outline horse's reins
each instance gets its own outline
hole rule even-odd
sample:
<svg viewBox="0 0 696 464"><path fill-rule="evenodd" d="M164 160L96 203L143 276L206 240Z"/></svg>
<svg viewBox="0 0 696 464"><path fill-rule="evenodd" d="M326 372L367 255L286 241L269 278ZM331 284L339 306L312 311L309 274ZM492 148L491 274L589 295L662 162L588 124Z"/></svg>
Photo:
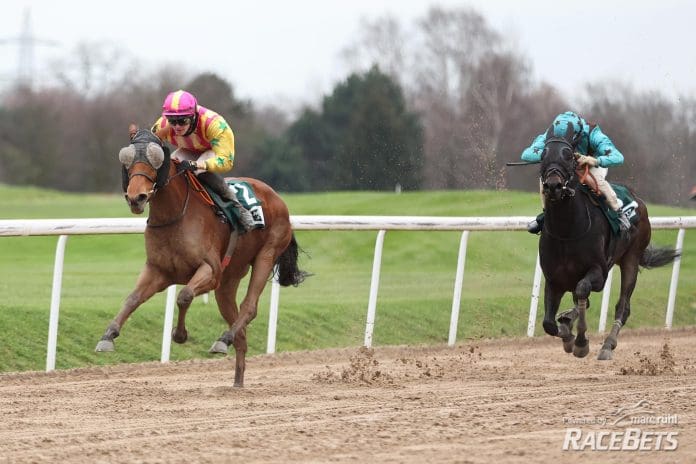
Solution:
<svg viewBox="0 0 696 464"><path fill-rule="evenodd" d="M590 167L587 163L581 168L581 171L576 170L580 183L583 184L589 188L598 196L602 195L598 187L598 183L594 175L590 171ZM586 181L588 177L592 179L592 182L589 183Z"/></svg>

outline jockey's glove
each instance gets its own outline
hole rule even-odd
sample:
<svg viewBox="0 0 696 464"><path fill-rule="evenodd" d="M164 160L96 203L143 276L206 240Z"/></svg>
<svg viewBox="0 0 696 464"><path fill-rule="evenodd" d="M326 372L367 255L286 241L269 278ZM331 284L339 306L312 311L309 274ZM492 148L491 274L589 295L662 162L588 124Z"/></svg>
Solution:
<svg viewBox="0 0 696 464"><path fill-rule="evenodd" d="M586 164L592 167L594 167L598 166L598 159L591 156L581 155L577 158L578 165L584 165Z"/></svg>
<svg viewBox="0 0 696 464"><path fill-rule="evenodd" d="M180 164L181 168L184 170L197 171L195 170L201 169L205 170L206 168L205 163L203 162L195 161L183 160Z"/></svg>

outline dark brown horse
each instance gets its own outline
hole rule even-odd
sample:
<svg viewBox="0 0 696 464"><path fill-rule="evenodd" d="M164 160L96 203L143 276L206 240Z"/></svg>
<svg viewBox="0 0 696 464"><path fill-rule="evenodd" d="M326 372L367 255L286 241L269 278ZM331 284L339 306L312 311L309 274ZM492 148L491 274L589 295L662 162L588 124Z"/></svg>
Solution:
<svg viewBox="0 0 696 464"><path fill-rule="evenodd" d="M265 228L253 230L237 238L236 232L231 235L230 225L222 222L202 196L194 190L185 172L177 170L175 163L170 161L168 148L161 146L158 138L147 131L140 130L133 139L133 144L121 150L119 158L123 165L125 197L133 214L142 214L148 202L150 207L145 236L147 260L133 291L128 297L96 347L96 351L114 351L114 341L126 320L139 306L153 295L173 284L184 284L177 297L178 320L171 337L177 343L186 342L188 334L185 324L186 313L195 296L214 290L219 311L230 327L211 348L211 352L225 353L232 343L236 351L235 386L243 386L247 346L246 327L257 314L258 300L277 262L279 269L279 281L282 286L299 285L307 274L297 268L298 246L291 227L288 210L284 202L272 188L259 180L242 178L253 187L256 196L262 203ZM236 295L240 281L248 272L251 267L252 271L246 295L238 309ZM225 267L223 261L231 239L237 242L229 266Z"/></svg>
<svg viewBox="0 0 696 464"><path fill-rule="evenodd" d="M565 351L582 358L589 353L589 342L585 335L587 330L586 315L591 291L597 292L602 291L610 268L615 264L621 269L621 287L620 296L615 308L615 321L598 355L599 360L610 360L618 342L618 334L630 315L630 299L635 287L640 266L647 268L661 266L672 262L679 254L672 248L654 248L650 246L651 228L646 204L632 193L637 204L636 211L639 219L624 236L614 236L607 218L589 195L582 191L576 172L575 147L578 141L573 139L573 128L569 122L565 137L555 137L553 127L549 128L541 162L540 170L545 200L545 220L539 243L540 262L545 278L545 292L544 296L545 314L543 324L546 333L562 338ZM575 308L560 314L557 326L556 317L561 299L566 292L572 292ZM576 337L571 333L576 319L578 332Z"/></svg>

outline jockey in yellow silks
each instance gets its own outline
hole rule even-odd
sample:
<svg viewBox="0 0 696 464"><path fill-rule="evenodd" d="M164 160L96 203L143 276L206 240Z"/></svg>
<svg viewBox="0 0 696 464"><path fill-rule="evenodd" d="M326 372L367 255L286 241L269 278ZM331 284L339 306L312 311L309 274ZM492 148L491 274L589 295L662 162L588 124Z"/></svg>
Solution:
<svg viewBox="0 0 696 464"><path fill-rule="evenodd" d="M163 104L161 116L150 129L162 140L178 148L172 153L171 157L180 161L183 168L194 171L199 180L210 187L224 200L232 202L239 213L240 222L246 231L250 230L254 223L253 217L239 202L220 174L230 171L234 163L234 134L225 119L214 111L198 105L196 98L188 91L178 90L167 95Z"/></svg>

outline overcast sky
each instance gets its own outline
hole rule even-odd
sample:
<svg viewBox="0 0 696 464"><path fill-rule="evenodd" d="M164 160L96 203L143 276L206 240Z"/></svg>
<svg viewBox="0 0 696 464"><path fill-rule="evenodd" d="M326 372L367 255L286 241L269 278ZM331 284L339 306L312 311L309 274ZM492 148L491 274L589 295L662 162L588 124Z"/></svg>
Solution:
<svg viewBox="0 0 696 464"><path fill-rule="evenodd" d="M20 36L25 9L30 8L32 33L36 38L58 41L59 46L35 46L34 68L40 76L47 75L51 59L68 55L80 41L105 41L117 44L136 57L154 64L184 60L189 70L214 72L233 84L239 97L265 102L278 101L315 101L345 75L346 70L340 55L341 49L352 43L358 31L361 18L374 19L389 13L408 25L425 14L430 5L437 4L443 7L471 6L484 15L491 26L515 43L516 50L528 58L537 79L543 78L568 95L578 91L588 81L613 79L632 84L639 90L658 90L675 101L679 94L696 96L696 0L585 0L574 2L551 0L441 0L434 2L423 0L318 0L148 1L138 0L96 1L14 0L2 3L2 25L0 39L11 39ZM1 42L0 47L0 76L6 84L16 73L20 48L13 42Z"/></svg>

